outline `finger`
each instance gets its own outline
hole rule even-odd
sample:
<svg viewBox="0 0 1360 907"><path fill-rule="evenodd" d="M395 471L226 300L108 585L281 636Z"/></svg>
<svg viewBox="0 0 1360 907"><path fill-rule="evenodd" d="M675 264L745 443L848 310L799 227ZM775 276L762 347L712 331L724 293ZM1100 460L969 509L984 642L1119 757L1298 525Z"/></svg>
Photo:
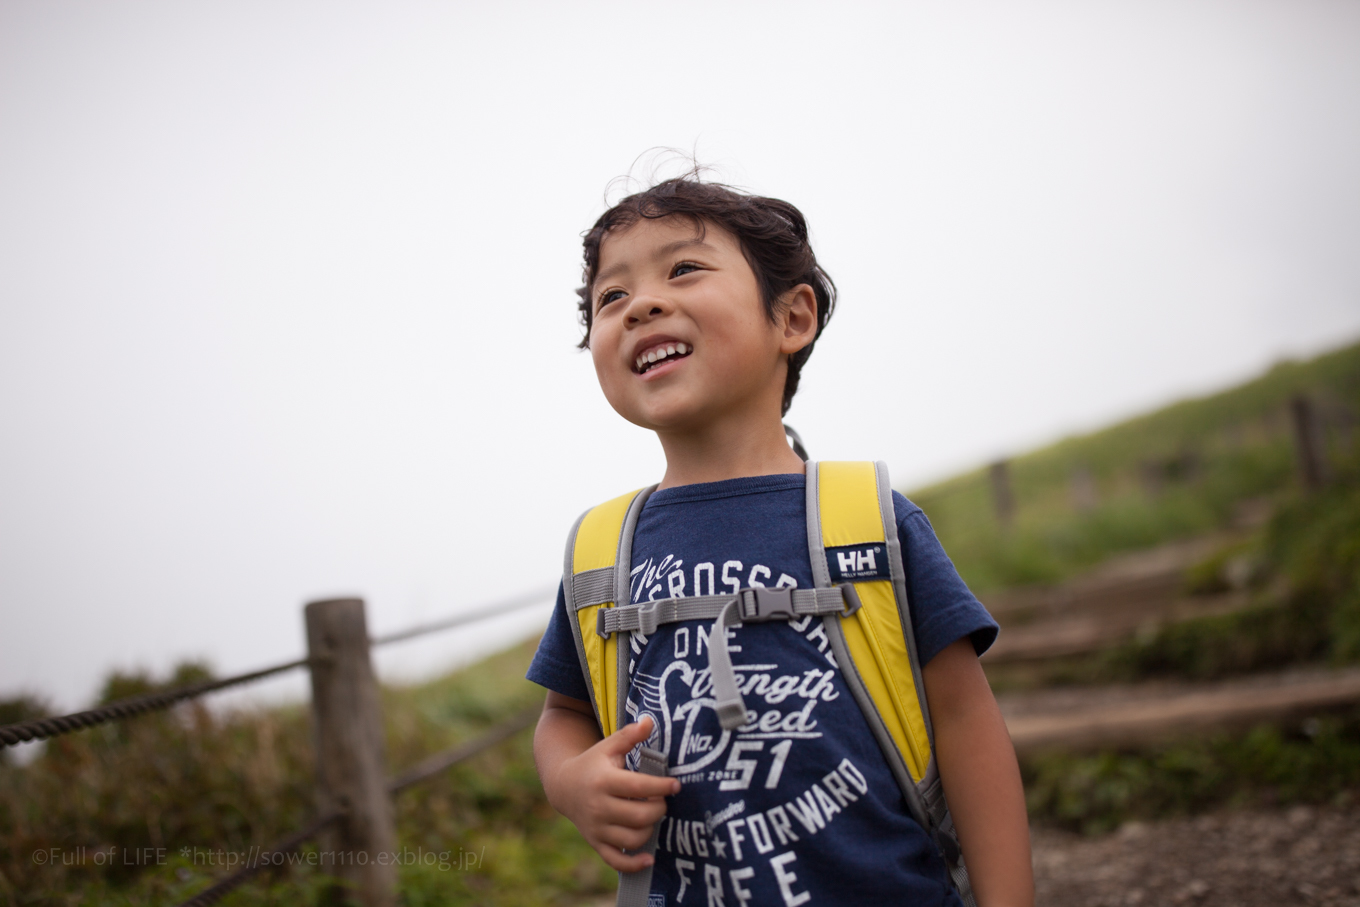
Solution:
<svg viewBox="0 0 1360 907"><path fill-rule="evenodd" d="M609 825L602 828L599 837L602 842L629 852L637 852L642 850L650 839L652 832L651 827L637 828L619 825Z"/></svg>
<svg viewBox="0 0 1360 907"><path fill-rule="evenodd" d="M621 872L635 872L655 863L655 859L649 854L626 854L618 848L603 842L595 842L595 848L605 862L612 868Z"/></svg>
<svg viewBox="0 0 1360 907"><path fill-rule="evenodd" d="M645 741L651 735L654 724L650 716L645 716L642 720L624 726L603 740L600 744L606 752L612 755L622 755L633 749L637 744Z"/></svg>
<svg viewBox="0 0 1360 907"><path fill-rule="evenodd" d="M634 828L650 828L666 814L666 805L664 800L630 800L612 799L598 812L598 822Z"/></svg>
<svg viewBox="0 0 1360 907"><path fill-rule="evenodd" d="M605 792L616 797L635 799L645 799L670 796L680 793L681 785L678 779L667 776L655 776L619 768L604 775L602 785Z"/></svg>

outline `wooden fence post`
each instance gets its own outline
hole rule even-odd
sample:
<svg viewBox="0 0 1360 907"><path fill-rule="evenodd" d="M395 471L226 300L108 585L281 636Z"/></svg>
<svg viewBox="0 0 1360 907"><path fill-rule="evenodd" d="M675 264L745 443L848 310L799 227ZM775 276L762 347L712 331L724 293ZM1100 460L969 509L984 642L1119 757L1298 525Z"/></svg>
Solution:
<svg viewBox="0 0 1360 907"><path fill-rule="evenodd" d="M996 515L1000 524L1003 529L1008 529L1013 522L1015 509L1015 503L1010 480L1009 467L1008 461L1003 459L992 463L989 470L993 499Z"/></svg>
<svg viewBox="0 0 1360 907"><path fill-rule="evenodd" d="M1329 478L1327 466L1325 441L1319 416L1311 400L1303 394L1297 394L1291 399L1290 404L1297 456L1301 475L1308 490L1313 491L1321 488Z"/></svg>
<svg viewBox="0 0 1360 907"><path fill-rule="evenodd" d="M1096 481L1089 467L1079 464L1071 473L1069 483L1069 494L1073 508L1080 513L1088 513L1096 509L1099 504L1099 493Z"/></svg>
<svg viewBox="0 0 1360 907"><path fill-rule="evenodd" d="M347 814L332 824L322 840L321 872L331 872L344 882L348 890L331 892L334 900L356 901L364 907L392 907L396 898L396 868L390 857L397 847L392 801L387 790L381 705L377 683L370 660L364 603L361 599L314 600L304 608L312 685L319 809L323 812L340 806Z"/></svg>

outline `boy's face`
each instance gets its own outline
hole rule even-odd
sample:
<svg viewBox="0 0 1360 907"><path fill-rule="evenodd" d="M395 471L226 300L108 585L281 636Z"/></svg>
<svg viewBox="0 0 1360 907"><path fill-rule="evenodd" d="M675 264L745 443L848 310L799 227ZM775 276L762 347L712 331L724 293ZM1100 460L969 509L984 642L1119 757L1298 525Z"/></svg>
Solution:
<svg viewBox="0 0 1360 907"><path fill-rule="evenodd" d="M672 217L655 220L645 219L625 230L611 233L601 243L599 266L592 290L593 321L589 344L600 384L611 405L628 421L659 432L700 430L727 415L742 416L772 406L777 419L787 367L788 340L784 316L772 322L766 315L755 276L736 238L724 229L709 223L701 236L694 223L686 218Z"/></svg>

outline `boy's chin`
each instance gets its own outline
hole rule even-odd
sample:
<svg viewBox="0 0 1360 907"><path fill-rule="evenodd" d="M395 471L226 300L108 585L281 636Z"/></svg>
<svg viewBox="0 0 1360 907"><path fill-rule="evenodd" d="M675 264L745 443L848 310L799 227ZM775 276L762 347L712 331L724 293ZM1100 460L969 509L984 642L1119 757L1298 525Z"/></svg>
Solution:
<svg viewBox="0 0 1360 907"><path fill-rule="evenodd" d="M719 393L693 393L690 389L670 388L668 392L640 400L633 398L610 402L617 413L632 424L662 435L704 434L720 423L731 422L734 417L745 422L755 416L759 407L742 405L741 395Z"/></svg>
<svg viewBox="0 0 1360 907"><path fill-rule="evenodd" d="M656 406L626 411L616 407L616 411L628 421L636 426L662 434L701 432L712 420L700 407L678 405Z"/></svg>
<svg viewBox="0 0 1360 907"><path fill-rule="evenodd" d="M703 424L702 420L671 417L630 415L624 414L624 418L631 423L641 428L661 434L680 434L693 432L701 429Z"/></svg>

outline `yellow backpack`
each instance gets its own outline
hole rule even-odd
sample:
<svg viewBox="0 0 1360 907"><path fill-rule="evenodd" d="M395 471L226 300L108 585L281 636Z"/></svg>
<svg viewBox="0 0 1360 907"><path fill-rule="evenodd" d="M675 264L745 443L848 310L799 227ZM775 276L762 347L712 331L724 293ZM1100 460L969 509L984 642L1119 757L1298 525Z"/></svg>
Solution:
<svg viewBox="0 0 1360 907"><path fill-rule="evenodd" d="M814 590L750 588L737 593L630 603L631 547L638 517L654 486L625 494L585 512L573 527L566 548L563 589L578 656L602 732L607 737L628 721L624 709L629 687L627 658L620 658L619 633L640 629L649 636L661 623L708 618L715 622L708 646L719 720L730 731L745 723L745 709L728 660L725 627L750 622L820 614L839 669L885 756L915 820L937 840L959 893L969 907L975 904L934 761L932 730L909 613L903 564L886 465L881 462L808 462L806 468L808 539Z"/></svg>

